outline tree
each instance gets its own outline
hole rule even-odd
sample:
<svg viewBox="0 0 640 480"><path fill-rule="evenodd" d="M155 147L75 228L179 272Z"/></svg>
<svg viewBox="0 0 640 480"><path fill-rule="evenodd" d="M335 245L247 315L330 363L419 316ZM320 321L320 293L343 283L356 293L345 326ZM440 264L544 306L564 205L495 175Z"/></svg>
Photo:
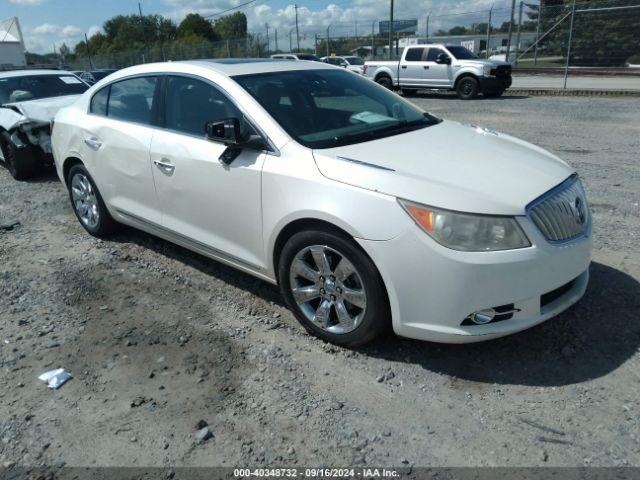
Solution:
<svg viewBox="0 0 640 480"><path fill-rule="evenodd" d="M215 41L220 40L220 35L215 31L211 22L200 15L195 13L189 13L177 27L177 35L178 39L187 38L193 39L195 37L210 41Z"/></svg>
<svg viewBox="0 0 640 480"><path fill-rule="evenodd" d="M216 20L213 25L213 29L222 40L230 39L243 38L247 36L247 20L246 15L242 12L236 12L236 13L222 17Z"/></svg>

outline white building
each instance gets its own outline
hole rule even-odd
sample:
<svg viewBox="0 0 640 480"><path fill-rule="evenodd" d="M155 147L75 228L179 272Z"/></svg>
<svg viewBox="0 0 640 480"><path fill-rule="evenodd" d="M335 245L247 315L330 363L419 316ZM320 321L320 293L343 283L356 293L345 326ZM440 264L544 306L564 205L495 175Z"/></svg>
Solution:
<svg viewBox="0 0 640 480"><path fill-rule="evenodd" d="M486 50L487 44L486 34L478 34L474 35L458 35L430 36L428 40L424 37L410 37L398 39L398 45L400 49L410 45L429 43L442 43L452 45L461 45L476 53ZM496 32L491 34L489 41L489 49L494 52L505 50L508 42L508 33ZM520 37L520 43L518 46L518 51L522 51L535 42L536 35L535 32L521 32ZM514 31L511 38L512 44L512 49L516 49L517 33Z"/></svg>
<svg viewBox="0 0 640 480"><path fill-rule="evenodd" d="M14 17L0 22L0 68L22 67L26 67L25 49L24 42L17 17Z"/></svg>

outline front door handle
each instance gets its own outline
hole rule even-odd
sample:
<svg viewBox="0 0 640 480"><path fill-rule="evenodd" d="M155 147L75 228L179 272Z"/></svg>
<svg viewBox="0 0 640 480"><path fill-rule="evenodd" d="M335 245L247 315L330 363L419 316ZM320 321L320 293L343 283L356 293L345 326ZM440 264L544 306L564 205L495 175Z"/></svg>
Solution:
<svg viewBox="0 0 640 480"><path fill-rule="evenodd" d="M154 160L154 164L158 167L158 169L168 176L172 176L175 170L175 165L172 164L168 159L164 158L160 159L162 160Z"/></svg>
<svg viewBox="0 0 640 480"><path fill-rule="evenodd" d="M425 69L429 69L429 67L430 66L426 65L422 67Z"/></svg>
<svg viewBox="0 0 640 480"><path fill-rule="evenodd" d="M402 65L401 67L402 69L406 69L408 67L406 65Z"/></svg>
<svg viewBox="0 0 640 480"><path fill-rule="evenodd" d="M103 143L94 138L88 138L84 140L84 143L90 148L97 151L101 146L102 144Z"/></svg>

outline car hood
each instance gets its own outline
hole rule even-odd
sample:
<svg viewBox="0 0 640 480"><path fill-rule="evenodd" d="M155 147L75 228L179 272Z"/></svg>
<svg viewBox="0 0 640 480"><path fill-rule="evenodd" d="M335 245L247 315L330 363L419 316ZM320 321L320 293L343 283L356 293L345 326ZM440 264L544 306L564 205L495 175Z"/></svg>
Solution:
<svg viewBox="0 0 640 480"><path fill-rule="evenodd" d="M51 121L59 110L74 103L81 95L68 95L64 96L47 98L2 104L3 107L8 107L13 110L18 110L23 117L28 120L39 123L47 123Z"/></svg>
<svg viewBox="0 0 640 480"><path fill-rule="evenodd" d="M561 160L545 150L510 136L487 129L448 121L444 121L436 125L411 132L378 140L329 149L314 150L314 157L319 170L325 177L344 183L432 206L466 212L502 215L524 215L527 204L569 177L575 171Z"/></svg>

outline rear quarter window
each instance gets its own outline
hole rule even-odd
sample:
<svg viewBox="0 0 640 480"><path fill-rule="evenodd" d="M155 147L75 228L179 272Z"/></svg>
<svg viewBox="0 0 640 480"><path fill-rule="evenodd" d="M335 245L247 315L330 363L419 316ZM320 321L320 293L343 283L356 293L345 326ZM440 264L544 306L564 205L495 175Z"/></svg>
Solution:
<svg viewBox="0 0 640 480"><path fill-rule="evenodd" d="M90 106L90 112L96 115L107 116L107 102L108 102L110 86L107 86L96 93L92 98Z"/></svg>

